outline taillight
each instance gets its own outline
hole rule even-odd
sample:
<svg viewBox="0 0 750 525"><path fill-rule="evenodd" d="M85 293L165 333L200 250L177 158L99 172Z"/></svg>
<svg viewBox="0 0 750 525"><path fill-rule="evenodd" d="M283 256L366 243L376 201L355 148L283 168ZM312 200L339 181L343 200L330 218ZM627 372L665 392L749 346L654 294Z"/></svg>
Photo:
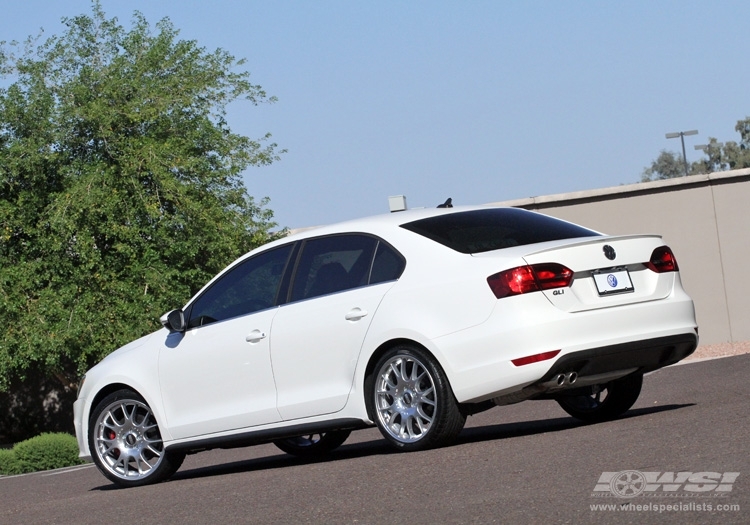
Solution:
<svg viewBox="0 0 750 525"><path fill-rule="evenodd" d="M542 290L565 287L569 286L572 280L573 274L572 270L559 264L548 263L533 265L532 268L536 275Z"/></svg>
<svg viewBox="0 0 750 525"><path fill-rule="evenodd" d="M656 273L664 273L668 272L679 271L676 259L671 249L667 246L662 246L655 249L652 254L650 260L645 266Z"/></svg>
<svg viewBox="0 0 750 525"><path fill-rule="evenodd" d="M486 279L496 298L500 298L537 291L570 286L573 275L573 271L562 265L554 263L544 263L517 267L492 275Z"/></svg>

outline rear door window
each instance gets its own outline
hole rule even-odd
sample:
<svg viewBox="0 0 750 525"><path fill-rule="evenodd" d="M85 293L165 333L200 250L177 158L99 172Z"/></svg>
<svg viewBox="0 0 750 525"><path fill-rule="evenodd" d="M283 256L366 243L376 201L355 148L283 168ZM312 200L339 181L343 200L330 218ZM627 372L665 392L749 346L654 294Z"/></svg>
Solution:
<svg viewBox="0 0 750 525"><path fill-rule="evenodd" d="M338 292L368 284L369 272L378 240L369 236L357 234L344 234L306 240L303 246L292 287L291 301L300 300Z"/></svg>
<svg viewBox="0 0 750 525"><path fill-rule="evenodd" d="M393 248L381 240L378 245L373 264L370 277L370 284L375 284L395 280L400 277L405 267L405 261L402 255Z"/></svg>
<svg viewBox="0 0 750 525"><path fill-rule="evenodd" d="M290 301L296 301L326 295L377 283L398 279L403 271L405 264L403 257L385 242L371 235L354 233L336 235L306 240L303 245L293 280Z"/></svg>

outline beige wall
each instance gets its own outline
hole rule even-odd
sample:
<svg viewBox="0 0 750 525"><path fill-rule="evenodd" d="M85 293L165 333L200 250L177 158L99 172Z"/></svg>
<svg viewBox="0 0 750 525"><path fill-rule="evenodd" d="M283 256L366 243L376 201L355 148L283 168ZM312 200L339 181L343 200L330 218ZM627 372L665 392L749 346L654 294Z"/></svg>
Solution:
<svg viewBox="0 0 750 525"><path fill-rule="evenodd" d="M495 203L535 210L610 234L659 233L676 254L684 286L695 302L702 344L744 341L750 340L750 281L746 270L750 261L750 169L744 169L656 182L635 184L597 190Z"/></svg>

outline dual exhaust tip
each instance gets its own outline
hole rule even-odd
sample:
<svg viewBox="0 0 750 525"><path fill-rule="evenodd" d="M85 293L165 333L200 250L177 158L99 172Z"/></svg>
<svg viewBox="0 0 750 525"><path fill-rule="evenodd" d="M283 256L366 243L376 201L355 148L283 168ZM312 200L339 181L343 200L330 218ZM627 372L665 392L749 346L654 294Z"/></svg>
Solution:
<svg viewBox="0 0 750 525"><path fill-rule="evenodd" d="M557 386L561 387L569 385L573 385L576 381L578 377L578 373L574 371L567 373L561 373L556 376L553 381Z"/></svg>

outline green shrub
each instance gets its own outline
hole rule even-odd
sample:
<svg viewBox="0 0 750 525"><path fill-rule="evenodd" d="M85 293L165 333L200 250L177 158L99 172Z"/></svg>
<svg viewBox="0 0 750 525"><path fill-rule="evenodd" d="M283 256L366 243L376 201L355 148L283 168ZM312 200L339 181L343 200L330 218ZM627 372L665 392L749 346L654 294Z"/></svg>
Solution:
<svg viewBox="0 0 750 525"><path fill-rule="evenodd" d="M78 448L76 438L66 433L45 433L35 437L16 444L11 451L14 457L15 467L12 459L9 463L10 468L16 471L8 473L22 473L46 470L76 465L82 463L78 456Z"/></svg>
<svg viewBox="0 0 750 525"><path fill-rule="evenodd" d="M0 475L13 475L22 473L21 466L19 465L14 452L8 449L0 449Z"/></svg>

